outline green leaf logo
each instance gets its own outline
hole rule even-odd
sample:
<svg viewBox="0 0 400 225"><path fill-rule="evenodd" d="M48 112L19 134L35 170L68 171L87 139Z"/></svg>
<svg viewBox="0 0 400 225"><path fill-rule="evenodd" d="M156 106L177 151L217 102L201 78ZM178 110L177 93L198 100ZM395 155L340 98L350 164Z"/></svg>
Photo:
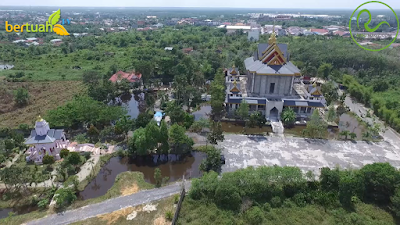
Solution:
<svg viewBox="0 0 400 225"><path fill-rule="evenodd" d="M50 16L48 20L49 24L55 25L59 20L61 15L60 9L58 10L52 14Z"/></svg>
<svg viewBox="0 0 400 225"><path fill-rule="evenodd" d="M370 24L372 17L370 11L367 9L365 9L360 11L357 17L357 26L359 29L359 25L360 17L363 12L367 12L369 16L369 20L364 25L365 30L367 30L369 32L374 32L383 24L387 24L390 28L390 24L388 22L384 21L380 23L375 27L371 29L368 25Z"/></svg>

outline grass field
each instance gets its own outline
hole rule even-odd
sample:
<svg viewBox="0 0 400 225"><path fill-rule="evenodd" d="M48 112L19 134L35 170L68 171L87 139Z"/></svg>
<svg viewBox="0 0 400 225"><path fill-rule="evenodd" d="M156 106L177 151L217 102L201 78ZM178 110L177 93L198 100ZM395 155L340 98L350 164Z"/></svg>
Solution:
<svg viewBox="0 0 400 225"><path fill-rule="evenodd" d="M128 171L122 173L117 176L114 185L109 189L105 195L95 198L89 199L82 201L77 201L72 204L68 209L73 209L100 202L113 198L120 196L123 196L133 194L141 190L154 188L154 185L146 182L142 173L138 172L132 172Z"/></svg>
<svg viewBox="0 0 400 225"><path fill-rule="evenodd" d="M72 99L74 95L79 95L85 91L84 85L79 81L64 81L42 82L10 82L0 81L0 127L10 127L14 128L23 123L30 125L35 121L38 115L44 115L49 110L54 109L63 104L67 101ZM28 90L30 96L29 105L22 107L17 107L14 103L14 99L13 92L20 87L22 87Z"/></svg>
<svg viewBox="0 0 400 225"><path fill-rule="evenodd" d="M171 212L173 216L175 212L174 201L174 197L170 197L165 199L145 205L134 207L130 207L119 210L108 214L104 214L96 217L74 223L71 225L109 225L113 224L124 225L132 224L149 225L164 225L171 224L171 222L167 220L165 215L167 211ZM127 220L127 216L131 214L132 215L137 215L131 220Z"/></svg>

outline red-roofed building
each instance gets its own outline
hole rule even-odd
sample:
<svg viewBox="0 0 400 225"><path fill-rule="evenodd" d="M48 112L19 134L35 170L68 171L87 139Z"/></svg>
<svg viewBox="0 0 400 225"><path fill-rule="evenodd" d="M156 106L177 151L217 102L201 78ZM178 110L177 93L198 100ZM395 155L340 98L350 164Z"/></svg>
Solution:
<svg viewBox="0 0 400 225"><path fill-rule="evenodd" d="M192 52L193 50L193 48L184 48L182 49L183 53L184 53L188 54Z"/></svg>
<svg viewBox="0 0 400 225"><path fill-rule="evenodd" d="M113 75L112 76L109 80L114 83L116 82L120 82L121 80L125 79L129 82L133 83L134 82L139 82L141 80L142 74L135 74L134 72L130 73L126 73L122 71L119 71Z"/></svg>
<svg viewBox="0 0 400 225"><path fill-rule="evenodd" d="M316 33L320 35L326 35L330 32L328 30L324 29L312 29L309 31Z"/></svg>

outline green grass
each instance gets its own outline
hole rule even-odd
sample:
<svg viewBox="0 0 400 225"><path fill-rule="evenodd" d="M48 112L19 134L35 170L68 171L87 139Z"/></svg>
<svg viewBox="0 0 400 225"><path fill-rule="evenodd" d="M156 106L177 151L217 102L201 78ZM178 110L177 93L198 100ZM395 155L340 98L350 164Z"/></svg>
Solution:
<svg viewBox="0 0 400 225"><path fill-rule="evenodd" d="M74 202L68 209L73 209L100 202L123 195L132 194L140 190L149 189L155 188L153 184L147 183L144 179L143 173L137 172L132 172L128 171L122 173L117 176L114 185L109 189L105 195L95 198L79 201Z"/></svg>
<svg viewBox="0 0 400 225"><path fill-rule="evenodd" d="M0 219L0 224L11 225L19 225L35 219L38 219L46 216L47 215L47 211L35 211L27 214L17 215L10 217L2 219Z"/></svg>
<svg viewBox="0 0 400 225"><path fill-rule="evenodd" d="M308 205L304 207L289 207L273 208L269 211L263 210L263 222L260 224L269 225L273 225L277 224L282 225L323 225L352 224L380 224L384 225L397 224L391 214L375 206L362 203L358 203L355 208L355 212L347 211L342 208L327 210L320 206L316 205ZM185 198L178 222L178 224L189 224L193 225L210 224L250 224L246 218L246 212L237 214L230 211L221 210L214 203L208 204L205 202L193 200L189 198Z"/></svg>
<svg viewBox="0 0 400 225"><path fill-rule="evenodd" d="M91 218L77 222L71 224L73 225L107 225L111 224L126 225L136 224L145 225L158 225L171 224L165 217L167 212L175 213L174 202L174 197L169 197L159 201L150 203L153 205L156 205L157 211L146 212L142 211L144 205L135 207L131 207L106 214L96 217ZM134 219L130 221L126 219L128 214L132 213L133 211L137 211L137 215Z"/></svg>

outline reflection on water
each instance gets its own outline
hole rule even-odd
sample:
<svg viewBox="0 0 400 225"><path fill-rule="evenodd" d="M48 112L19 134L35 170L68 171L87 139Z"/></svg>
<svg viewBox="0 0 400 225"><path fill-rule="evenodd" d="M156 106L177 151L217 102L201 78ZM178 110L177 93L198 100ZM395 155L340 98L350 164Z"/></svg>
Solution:
<svg viewBox="0 0 400 225"><path fill-rule="evenodd" d="M358 122L357 118L349 114L343 114L340 116L339 127L339 131L344 131L346 130L353 133L357 134L357 139L361 139L362 137L363 130L366 128Z"/></svg>
<svg viewBox="0 0 400 225"><path fill-rule="evenodd" d="M0 209L0 219L8 217L9 213L12 212L18 215L29 213L38 209L38 207L36 206L25 206L21 207L9 208Z"/></svg>
<svg viewBox="0 0 400 225"><path fill-rule="evenodd" d="M135 94L124 94L118 97L112 102L109 103L112 104L122 106L124 106L128 111L127 115L131 116L131 118L137 118L140 112L145 112L146 108L145 95L144 93L137 93Z"/></svg>
<svg viewBox="0 0 400 225"><path fill-rule="evenodd" d="M222 129L224 132L233 133L237 133L256 134L261 134L268 133L272 132L272 128L269 126L264 126L261 128L260 128L257 126L253 128L244 128L244 124L243 123L239 123L228 121L221 121Z"/></svg>
<svg viewBox="0 0 400 225"><path fill-rule="evenodd" d="M169 181L172 182L183 178L183 174L187 178L199 177L201 174L199 167L202 161L206 156L206 154L201 152L192 152L191 156L184 157L171 154L168 157L164 156L153 155L151 160L137 159L133 160L127 157L125 158L113 157L107 164L103 166L99 173L86 187L83 191L79 193L81 200L98 197L104 195L111 188L114 183L116 176L121 173L127 171L137 171L143 173L145 181L150 183L155 184L154 173L155 168L159 168L163 177L169 177Z"/></svg>
<svg viewBox="0 0 400 225"><path fill-rule="evenodd" d="M208 119L209 117L210 112L211 114L211 106L209 105L205 105L200 107L200 110L193 112L192 115L194 115L195 119L195 121L197 121L201 119L201 118Z"/></svg>
<svg viewBox="0 0 400 225"><path fill-rule="evenodd" d="M0 70L4 70L11 69L15 66L14 65L6 64L0 64Z"/></svg>

